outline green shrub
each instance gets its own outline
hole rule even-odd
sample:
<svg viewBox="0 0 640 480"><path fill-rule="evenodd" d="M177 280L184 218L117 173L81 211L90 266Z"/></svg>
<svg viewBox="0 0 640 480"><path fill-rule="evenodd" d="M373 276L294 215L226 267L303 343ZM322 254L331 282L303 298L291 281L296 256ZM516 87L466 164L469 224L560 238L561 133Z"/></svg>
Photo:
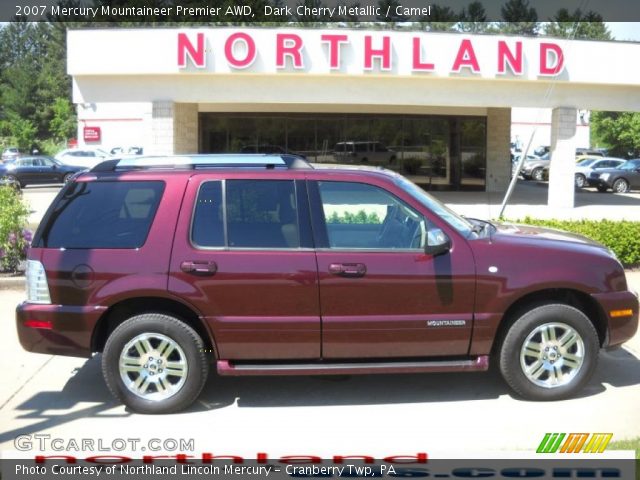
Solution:
<svg viewBox="0 0 640 480"><path fill-rule="evenodd" d="M31 232L23 228L26 224L29 210L23 202L19 193L13 188L3 185L0 189L0 271L16 271L21 261L26 258L26 252L31 240Z"/></svg>
<svg viewBox="0 0 640 480"><path fill-rule="evenodd" d="M327 223L334 224L378 224L383 223L375 212L367 213L363 210L361 210L356 213L352 213L345 210L341 216L335 210L327 219Z"/></svg>
<svg viewBox="0 0 640 480"><path fill-rule="evenodd" d="M640 266L640 222L627 221L593 220L545 220L526 217L522 220L517 220L513 222L540 226L563 230L583 235L603 244L611 249L625 267L635 267Z"/></svg>

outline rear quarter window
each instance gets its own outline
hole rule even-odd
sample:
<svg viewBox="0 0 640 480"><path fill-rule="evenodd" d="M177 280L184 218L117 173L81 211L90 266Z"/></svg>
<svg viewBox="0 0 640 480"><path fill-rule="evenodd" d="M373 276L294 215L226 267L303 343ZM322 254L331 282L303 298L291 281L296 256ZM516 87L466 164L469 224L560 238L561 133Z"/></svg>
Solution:
<svg viewBox="0 0 640 480"><path fill-rule="evenodd" d="M72 184L59 199L51 212L46 226L41 233L41 237L38 246L47 248L92 249L100 248L125 249L139 248L144 245L164 190L164 181L136 181L134 182L77 182Z"/></svg>

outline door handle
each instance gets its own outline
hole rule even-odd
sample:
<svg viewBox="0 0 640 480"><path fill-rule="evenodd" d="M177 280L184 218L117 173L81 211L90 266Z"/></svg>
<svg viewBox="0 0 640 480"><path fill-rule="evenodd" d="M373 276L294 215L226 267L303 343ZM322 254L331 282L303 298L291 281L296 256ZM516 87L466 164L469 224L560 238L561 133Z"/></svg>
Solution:
<svg viewBox="0 0 640 480"><path fill-rule="evenodd" d="M197 275L214 275L217 271L217 266L216 262L212 261L183 261L180 265L180 267L183 272L190 273Z"/></svg>
<svg viewBox="0 0 640 480"><path fill-rule="evenodd" d="M365 264L361 263L333 263L329 265L329 273L340 276L347 277L363 277L366 273L367 269Z"/></svg>

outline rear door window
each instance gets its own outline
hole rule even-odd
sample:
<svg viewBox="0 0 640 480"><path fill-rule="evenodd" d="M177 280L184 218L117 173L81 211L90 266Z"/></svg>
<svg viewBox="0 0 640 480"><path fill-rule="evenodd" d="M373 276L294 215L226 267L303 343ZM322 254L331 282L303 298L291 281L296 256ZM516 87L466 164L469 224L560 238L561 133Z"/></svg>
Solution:
<svg viewBox="0 0 640 480"><path fill-rule="evenodd" d="M289 180L228 180L223 183L218 181L209 181L202 184L199 190L193 217L191 232L192 243L197 247L210 248L222 247L237 248L256 248L297 249L301 246L295 183Z"/></svg>
<svg viewBox="0 0 640 480"><path fill-rule="evenodd" d="M42 233L39 245L46 248L93 249L99 248L127 249L138 248L144 245L164 190L164 181L135 181L133 182L79 182L71 184L60 199L52 212L48 223Z"/></svg>

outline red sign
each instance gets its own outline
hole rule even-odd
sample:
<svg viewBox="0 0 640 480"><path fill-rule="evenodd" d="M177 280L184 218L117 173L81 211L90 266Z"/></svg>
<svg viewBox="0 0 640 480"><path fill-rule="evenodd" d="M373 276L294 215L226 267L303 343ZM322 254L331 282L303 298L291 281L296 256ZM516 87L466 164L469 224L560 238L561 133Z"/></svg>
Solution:
<svg viewBox="0 0 640 480"><path fill-rule="evenodd" d="M100 127L89 127L85 126L83 130L83 137L85 142L97 142L101 140L101 131Z"/></svg>
<svg viewBox="0 0 640 480"><path fill-rule="evenodd" d="M523 42L517 39L496 41L496 56L490 59L479 58L476 53L474 39L461 37L457 49L453 48L448 72L459 73L464 69L479 75L483 63L497 66L497 74L505 74L509 71L516 76L524 75L524 67L526 63L523 52ZM237 70L249 68L260 55L260 46L249 32L236 32L229 35L224 43L223 55L228 65ZM364 70L368 71L373 70L374 60L379 61L381 71L392 71L394 57L392 39L390 35L364 35L364 50L358 53L363 57ZM288 58L295 70L305 70L304 58L305 40L297 33L277 33L274 38L275 46L275 63L277 69L285 69ZM207 68L205 33L197 32L195 36L184 33L177 33L177 62L179 68L186 68L189 61L197 68ZM559 44L541 41L538 45L537 72L539 76L556 76L563 72L564 66L564 54ZM341 65L341 51L350 46L351 40L348 32L344 34L321 34L320 41L328 45L328 63L331 70L339 69ZM436 66L423 51L429 44L428 36L416 33L412 40L412 72L431 72L436 70ZM235 51L235 44L243 44L242 54Z"/></svg>

